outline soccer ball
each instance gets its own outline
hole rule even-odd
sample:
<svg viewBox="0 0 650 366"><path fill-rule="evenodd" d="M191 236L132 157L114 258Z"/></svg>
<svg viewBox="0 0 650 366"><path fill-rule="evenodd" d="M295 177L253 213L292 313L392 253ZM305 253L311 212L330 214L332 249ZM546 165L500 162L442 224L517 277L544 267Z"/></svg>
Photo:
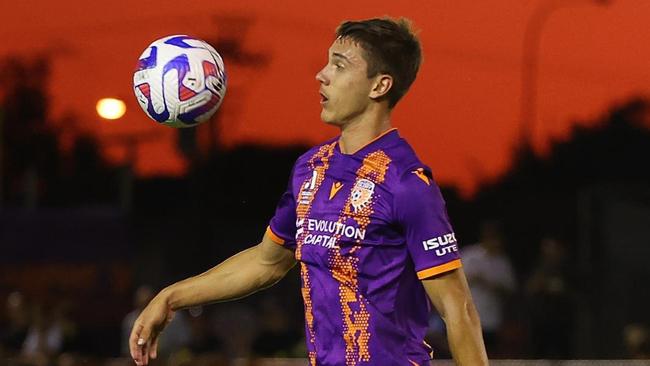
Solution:
<svg viewBox="0 0 650 366"><path fill-rule="evenodd" d="M207 120L217 111L226 93L226 75L222 58L215 49L204 41L185 35L172 35L154 41L140 56L133 78L133 87L138 102L147 115L155 121L168 126L178 128L195 126Z"/></svg>

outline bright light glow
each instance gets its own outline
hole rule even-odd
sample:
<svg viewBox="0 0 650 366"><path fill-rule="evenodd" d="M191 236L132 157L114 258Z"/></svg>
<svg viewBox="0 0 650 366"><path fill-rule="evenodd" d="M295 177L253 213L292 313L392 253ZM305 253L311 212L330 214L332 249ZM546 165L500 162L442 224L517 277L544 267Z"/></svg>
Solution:
<svg viewBox="0 0 650 366"><path fill-rule="evenodd" d="M99 116L105 119L113 120L121 118L125 114L126 108L125 103L121 100L113 98L103 98L98 101L96 105L96 109Z"/></svg>

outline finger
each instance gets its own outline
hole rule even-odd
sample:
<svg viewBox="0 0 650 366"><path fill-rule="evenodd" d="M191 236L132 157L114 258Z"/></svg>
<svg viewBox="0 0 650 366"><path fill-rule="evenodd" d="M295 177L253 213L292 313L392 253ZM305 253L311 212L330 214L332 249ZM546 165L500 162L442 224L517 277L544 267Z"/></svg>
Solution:
<svg viewBox="0 0 650 366"><path fill-rule="evenodd" d="M140 366L147 365L148 363L148 358L146 357L147 353L146 349L146 345L139 347L138 346L136 358L135 356L134 358L134 362L135 360L136 365Z"/></svg>
<svg viewBox="0 0 650 366"><path fill-rule="evenodd" d="M137 345L141 347L148 347L148 346L150 342L151 330L152 332L151 326L142 326L142 328L137 339Z"/></svg>
<svg viewBox="0 0 650 366"><path fill-rule="evenodd" d="M142 348L142 354L141 352L142 361L142 365L148 365L149 359L149 342L147 342Z"/></svg>
<svg viewBox="0 0 650 366"><path fill-rule="evenodd" d="M159 333L152 338L152 339L149 352L149 357L152 359L156 359L157 357L158 342L159 338Z"/></svg>
<svg viewBox="0 0 650 366"><path fill-rule="evenodd" d="M137 361L140 359L139 354L140 356L141 347L138 346L138 339L140 338L140 334L142 330L142 325L136 323L133 327L129 339L129 347L130 353L132 358Z"/></svg>
<svg viewBox="0 0 650 366"><path fill-rule="evenodd" d="M137 365L147 365L148 363L149 339L151 330L150 328L136 322L137 326L134 326L134 330L130 338L130 346L132 350L132 356Z"/></svg>

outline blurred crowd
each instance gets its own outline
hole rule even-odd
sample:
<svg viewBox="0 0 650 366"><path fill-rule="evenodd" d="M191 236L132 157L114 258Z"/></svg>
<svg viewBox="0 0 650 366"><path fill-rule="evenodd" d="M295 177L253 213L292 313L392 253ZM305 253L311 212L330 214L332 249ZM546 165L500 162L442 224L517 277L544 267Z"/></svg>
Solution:
<svg viewBox="0 0 650 366"><path fill-rule="evenodd" d="M556 237L548 236L540 240L535 264L523 275L516 272L505 249L505 242L498 221L483 222L477 243L462 247L463 263L472 295L480 314L487 348L491 358L571 359L575 324L578 310L575 287L576 275L570 262L566 244ZM177 365L232 365L234 360L253 365L257 359L268 357L303 358L305 353L301 304L295 281L289 281L289 285L279 290L269 290L237 302L196 307L177 312L160 341L159 360L155 364ZM117 350L111 357L98 357L84 348L86 336L75 318L75 310L82 306L66 297L44 303L18 292L8 292L0 322L0 357L7 365L42 366L106 365L113 366L130 365L128 339L132 325L140 312L155 294L156 289L149 286L134 288L132 310L124 315L119 336L106 338L104 342L120 342L119 347L106 344L107 348ZM648 324L631 323L620 330L621 347L627 352L620 357L634 359L650 359L650 331ZM436 358L446 358L450 356L445 337L444 323L434 312L427 341L432 344Z"/></svg>
<svg viewBox="0 0 650 366"><path fill-rule="evenodd" d="M11 292L6 299L5 311L0 328L0 355L2 360L15 360L18 364L33 365L51 365L53 360L66 360L64 355L69 349L74 349L78 334L78 328L70 313L71 305L68 301L62 301L55 304L48 304L37 302L29 302L21 292ZM59 364L68 365L64 362Z"/></svg>
<svg viewBox="0 0 650 366"><path fill-rule="evenodd" d="M479 242L462 249L463 262L472 296L480 315L486 347L491 358L524 358L560 360L573 359L572 347L575 335L574 330L578 314L575 266L570 265L566 244L560 239L549 235L542 238L537 246L538 252L536 262L527 273L517 276L505 249L505 244L499 222L487 221L482 224ZM650 330L646 324L630 323L621 332L620 338L626 353L620 358L639 359L650 359ZM437 350L441 351L444 358L449 356L444 333L444 323L434 315L431 326L431 338Z"/></svg>
<svg viewBox="0 0 650 366"><path fill-rule="evenodd" d="M276 296L262 295L254 301L195 307L177 312L160 339L158 360L154 363L174 366L191 365L232 365L236 360L238 364L253 365L259 358L298 358L306 356L300 313L281 303ZM112 366L133 365L128 348L128 340L132 325L142 309L152 298L154 291L150 286L141 286L134 291L133 310L126 314L121 325L120 337L107 337L106 342L120 341L119 348L107 343L105 347L120 350L111 357L100 357L88 351L81 327L74 321L74 317L64 303L51 307L27 299L18 291L8 295L0 329L0 365L33 366L50 366L101 365Z"/></svg>

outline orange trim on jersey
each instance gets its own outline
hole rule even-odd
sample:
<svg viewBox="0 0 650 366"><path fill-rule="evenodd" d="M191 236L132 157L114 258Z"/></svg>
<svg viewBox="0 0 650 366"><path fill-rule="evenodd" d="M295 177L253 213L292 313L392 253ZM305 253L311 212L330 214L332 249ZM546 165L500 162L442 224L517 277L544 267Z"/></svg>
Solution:
<svg viewBox="0 0 650 366"><path fill-rule="evenodd" d="M270 239L274 242L279 245L284 245L285 241L285 240L276 235L271 229L270 226L267 226L267 230L266 231Z"/></svg>
<svg viewBox="0 0 650 366"><path fill-rule="evenodd" d="M407 359L411 364L415 366L419 366L420 365L415 362L409 359Z"/></svg>
<svg viewBox="0 0 650 366"><path fill-rule="evenodd" d="M418 279L423 279L456 269L462 266L460 258L450 262L437 266L417 272Z"/></svg>
<svg viewBox="0 0 650 366"><path fill-rule="evenodd" d="M369 145L373 143L387 134L397 129L396 126L385 131L355 151L353 152L348 152L344 154L354 154L359 151L363 149ZM338 142L340 150L343 153L344 148L340 139L339 138Z"/></svg>

